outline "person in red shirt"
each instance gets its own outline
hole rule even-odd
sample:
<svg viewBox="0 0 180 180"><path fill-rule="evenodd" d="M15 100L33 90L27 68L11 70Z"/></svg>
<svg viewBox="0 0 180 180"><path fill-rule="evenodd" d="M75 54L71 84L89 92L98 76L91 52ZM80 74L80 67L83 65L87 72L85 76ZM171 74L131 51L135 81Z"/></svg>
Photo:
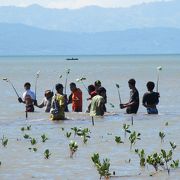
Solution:
<svg viewBox="0 0 180 180"><path fill-rule="evenodd" d="M82 112L82 91L78 88L77 88L75 83L71 82L73 83L70 83L70 89L72 93L71 94L69 97L69 99L68 104L72 103L72 111L77 112Z"/></svg>

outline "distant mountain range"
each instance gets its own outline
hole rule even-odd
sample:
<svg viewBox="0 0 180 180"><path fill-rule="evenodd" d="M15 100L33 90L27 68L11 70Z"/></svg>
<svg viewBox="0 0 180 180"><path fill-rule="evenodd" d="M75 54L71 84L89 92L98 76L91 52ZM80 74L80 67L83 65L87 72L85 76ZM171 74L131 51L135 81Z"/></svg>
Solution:
<svg viewBox="0 0 180 180"><path fill-rule="evenodd" d="M137 28L137 29L148 28L166 27L171 28L180 28L180 0L175 0L173 1L163 1L150 3L146 3L139 5L134 6L127 8L103 8L95 6L91 6L73 10L65 9L52 9L44 8L38 5L33 5L25 8L19 7L8 6L4 7L0 7L0 23L8 23L23 24L40 28L52 30L56 30L68 32L93 32L118 31Z"/></svg>
<svg viewBox="0 0 180 180"><path fill-rule="evenodd" d="M69 32L53 31L36 28L20 24L14 24L0 23L0 55L82 55L86 55L91 54L95 55L102 54L144 54L176 54L180 53L180 29L172 28L154 28L136 29L132 29L121 31L116 31L93 33L83 33Z"/></svg>

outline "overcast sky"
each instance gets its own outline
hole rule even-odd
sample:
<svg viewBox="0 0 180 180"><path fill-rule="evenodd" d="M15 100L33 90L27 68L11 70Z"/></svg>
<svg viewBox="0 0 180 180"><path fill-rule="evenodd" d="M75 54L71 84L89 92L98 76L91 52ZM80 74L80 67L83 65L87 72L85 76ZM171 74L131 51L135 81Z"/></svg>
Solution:
<svg viewBox="0 0 180 180"><path fill-rule="evenodd" d="M53 8L72 8L70 9L79 8L84 6L95 5L105 7L126 7L142 3L156 2L159 1L173 1L171 0L0 0L0 6L12 5L19 6L27 6L33 4L38 4L42 6Z"/></svg>

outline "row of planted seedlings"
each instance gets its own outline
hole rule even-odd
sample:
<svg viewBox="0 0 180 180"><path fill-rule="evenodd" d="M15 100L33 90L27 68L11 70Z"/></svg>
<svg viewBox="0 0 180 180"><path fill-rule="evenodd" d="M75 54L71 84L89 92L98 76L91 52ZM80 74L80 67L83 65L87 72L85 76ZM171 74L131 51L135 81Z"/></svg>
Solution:
<svg viewBox="0 0 180 180"><path fill-rule="evenodd" d="M157 173L160 167L163 170L167 170L168 174L170 173L170 168L177 168L179 165L179 160L173 160L173 153L176 148L176 144L174 142L170 142L171 149L168 151L163 150L162 148L160 153L156 152L152 154L148 155L146 155L144 149L138 150L140 149L135 149L134 153L138 154L140 161L140 163L139 163L141 167L145 167L147 165L152 165ZM100 176L100 178L104 177L104 178L109 180L110 176L115 175L115 172L111 173L110 172L110 159L106 158L101 162L100 160L99 153L94 153L91 157L92 160ZM114 139L117 144L124 144L124 142L127 138L127 134L128 136L129 134L128 139L130 146L130 151L132 152L133 145L135 145L138 140L141 140L141 135L139 132L133 131L133 133L130 129L130 125L124 123L122 128L124 132L124 141L121 140L123 139L119 136L115 136ZM62 128L61 129L65 134L65 135L68 139L72 136L77 137L75 136L81 137L84 144L87 144L91 132L90 129L86 128L82 129L82 128L73 127L69 132ZM33 147L37 144L37 140L26 133L25 133L23 137L28 140L29 140L31 144L33 146L28 149L34 152L38 151L36 147ZM72 140L69 142L70 156L72 159L75 153L78 149L78 145L76 141ZM6 147L8 143L8 139L4 135L1 140L2 146ZM44 150L44 158L48 160L51 155L49 149ZM164 143L165 132L159 132L159 136L161 140L161 143ZM43 143L47 141L48 137L44 134L40 136ZM31 130L31 126L26 126L28 127L22 127L21 130L23 132ZM166 122L166 126L168 125ZM0 164L1 166L1 161Z"/></svg>

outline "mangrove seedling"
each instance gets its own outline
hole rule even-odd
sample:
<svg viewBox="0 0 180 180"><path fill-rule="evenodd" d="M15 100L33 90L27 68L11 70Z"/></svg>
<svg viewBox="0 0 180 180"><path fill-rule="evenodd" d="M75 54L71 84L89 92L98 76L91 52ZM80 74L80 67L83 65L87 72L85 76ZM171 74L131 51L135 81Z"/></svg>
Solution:
<svg viewBox="0 0 180 180"><path fill-rule="evenodd" d="M166 121L165 126L168 126L170 124L167 122Z"/></svg>
<svg viewBox="0 0 180 180"><path fill-rule="evenodd" d="M92 157L91 158L94 164L95 165L100 176L100 179L103 177L107 180L110 178L111 173L109 172L110 164L110 160L106 158L107 159L103 159L103 163L100 162L99 155L98 153L94 153Z"/></svg>
<svg viewBox="0 0 180 180"><path fill-rule="evenodd" d="M22 126L21 131L25 131L25 128L23 127Z"/></svg>
<svg viewBox="0 0 180 180"><path fill-rule="evenodd" d="M3 138L1 139L2 143L3 146L6 147L8 143L8 139L3 135Z"/></svg>
<svg viewBox="0 0 180 180"><path fill-rule="evenodd" d="M49 159L49 158L51 154L49 150L50 149L46 149L44 152L44 157L45 159Z"/></svg>
<svg viewBox="0 0 180 180"><path fill-rule="evenodd" d="M47 139L48 141L48 139L44 133L42 136L41 134L42 142L45 142Z"/></svg>
<svg viewBox="0 0 180 180"><path fill-rule="evenodd" d="M64 131L64 128L62 126L61 130Z"/></svg>
<svg viewBox="0 0 180 180"><path fill-rule="evenodd" d="M31 137L27 134L26 133L23 137L25 138L23 139L30 139Z"/></svg>
<svg viewBox="0 0 180 180"><path fill-rule="evenodd" d="M158 171L158 167L161 166L165 165L164 164L162 159L162 155L157 153L155 153L153 154L148 156L146 160L146 161L148 164L153 166L156 172Z"/></svg>
<svg viewBox="0 0 180 180"><path fill-rule="evenodd" d="M111 103L108 104L112 107L110 108L112 108L116 107Z"/></svg>
<svg viewBox="0 0 180 180"><path fill-rule="evenodd" d="M159 132L159 136L161 139L161 143L164 142L165 133L163 132Z"/></svg>
<svg viewBox="0 0 180 180"><path fill-rule="evenodd" d="M70 141L69 145L70 151L70 158L73 158L74 153L77 151L78 147L78 146L77 142L73 141Z"/></svg>
<svg viewBox="0 0 180 180"><path fill-rule="evenodd" d="M168 165L168 162L172 160L172 150L171 150L168 152L167 152L163 149L161 149L162 158L164 159L166 166L167 172L168 170L168 175L170 173L170 169Z"/></svg>
<svg viewBox="0 0 180 180"><path fill-rule="evenodd" d="M173 163L170 164L170 167L174 169L179 167L179 160L173 160Z"/></svg>
<svg viewBox="0 0 180 180"><path fill-rule="evenodd" d="M117 144L124 143L121 139L121 137L119 136L115 136L115 141Z"/></svg>
<svg viewBox="0 0 180 180"><path fill-rule="evenodd" d="M74 137L79 134L81 134L82 129L80 128L74 127L70 129L74 131Z"/></svg>
<svg viewBox="0 0 180 180"><path fill-rule="evenodd" d="M84 128L86 129L80 130L82 131L77 134L82 137L83 137L83 143L86 144L88 140L88 138L90 138L89 132L90 134L91 132L88 128Z"/></svg>
<svg viewBox="0 0 180 180"><path fill-rule="evenodd" d="M95 166L97 165L95 164L100 164L99 153L94 153L92 157L91 155L91 160L92 160Z"/></svg>
<svg viewBox="0 0 180 180"><path fill-rule="evenodd" d="M129 129L130 125L124 124L123 123L124 136L126 139L126 134L128 133L132 133L131 132Z"/></svg>
<svg viewBox="0 0 180 180"><path fill-rule="evenodd" d="M140 136L141 134L134 131L134 132L130 134L129 139L131 146L130 144L130 149L132 149L132 145L134 145L138 139L139 140L140 140Z"/></svg>
<svg viewBox="0 0 180 180"><path fill-rule="evenodd" d="M21 130L22 131L29 130L27 131L31 130L31 125L30 125L26 127L22 127Z"/></svg>
<svg viewBox="0 0 180 180"><path fill-rule="evenodd" d="M31 130L31 125L29 125L28 127L27 125L27 130Z"/></svg>
<svg viewBox="0 0 180 180"><path fill-rule="evenodd" d="M171 145L172 150L175 150L177 146L176 145L174 142L170 142L170 147Z"/></svg>
<svg viewBox="0 0 180 180"><path fill-rule="evenodd" d="M29 150L33 150L33 152L36 152L37 150L37 148L28 148Z"/></svg>
<svg viewBox="0 0 180 180"><path fill-rule="evenodd" d="M69 138L70 138L70 137L72 133L70 132L66 132L66 137Z"/></svg>
<svg viewBox="0 0 180 180"><path fill-rule="evenodd" d="M37 143L37 142L35 138L31 138L31 141L30 141L32 145L38 144Z"/></svg>
<svg viewBox="0 0 180 180"><path fill-rule="evenodd" d="M144 149L141 150L135 149L135 153L137 153L140 159L140 166L145 167L146 163L146 159Z"/></svg>

